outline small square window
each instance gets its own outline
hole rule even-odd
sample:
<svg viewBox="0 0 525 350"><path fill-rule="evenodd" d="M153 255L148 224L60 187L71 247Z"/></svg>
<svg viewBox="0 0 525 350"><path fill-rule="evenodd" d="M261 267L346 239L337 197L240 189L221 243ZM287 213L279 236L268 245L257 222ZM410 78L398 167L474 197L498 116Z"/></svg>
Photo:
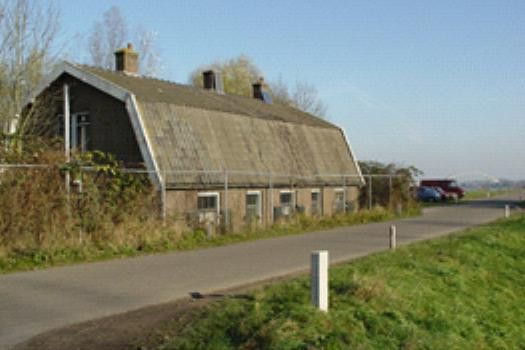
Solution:
<svg viewBox="0 0 525 350"><path fill-rule="evenodd" d="M200 211L217 211L218 207L218 195L212 195L214 194L210 195L199 195L197 204L199 212Z"/></svg>
<svg viewBox="0 0 525 350"><path fill-rule="evenodd" d="M283 192L281 193L280 194L280 200L281 206L292 206L292 193L290 192Z"/></svg>

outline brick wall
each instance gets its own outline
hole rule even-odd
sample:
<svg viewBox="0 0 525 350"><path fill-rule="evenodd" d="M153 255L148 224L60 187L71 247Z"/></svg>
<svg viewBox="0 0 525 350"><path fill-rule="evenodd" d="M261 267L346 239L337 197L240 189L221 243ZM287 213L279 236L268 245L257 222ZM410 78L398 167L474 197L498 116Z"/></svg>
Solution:
<svg viewBox="0 0 525 350"><path fill-rule="evenodd" d="M312 202L311 197L312 190L318 190L322 194L323 214L329 216L334 214L335 191L340 188L328 187L322 187L318 188L297 188L291 189L287 188L261 189L247 189L233 188L228 190L228 206L230 218L230 227L233 232L238 232L246 227L247 223L246 206L246 196L249 191L260 191L260 201L262 217L258 223L251 222L252 226L271 224L272 213L269 203L273 201L273 208L280 207L280 195L281 191L292 191L296 197L296 205L304 207L304 211L305 215L311 215ZM198 193L219 193L221 220L224 220L223 214L226 203L224 188L196 190L168 190L166 194L166 212L168 216L184 219L191 215L195 216L198 211L197 204ZM353 186L348 186L346 189L346 201L352 203L354 210L357 210L357 204L358 188Z"/></svg>

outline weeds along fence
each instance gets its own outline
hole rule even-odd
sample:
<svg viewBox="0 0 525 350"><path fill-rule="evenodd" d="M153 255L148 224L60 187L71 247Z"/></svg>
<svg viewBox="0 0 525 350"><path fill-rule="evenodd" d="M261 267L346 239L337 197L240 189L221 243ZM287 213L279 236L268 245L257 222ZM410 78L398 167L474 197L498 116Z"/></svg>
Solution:
<svg viewBox="0 0 525 350"><path fill-rule="evenodd" d="M99 171L82 172L78 174L81 178L81 192L77 176L74 174L70 192L64 182L65 174L63 169L57 166L39 166L18 165L16 166L0 167L0 246L9 246L11 250L27 250L27 247L40 247L44 245L57 247L80 244L87 239L99 242L119 241L124 244L128 241L141 239L140 231L158 225L158 217L152 215L158 208L158 200L148 183L147 176L122 174Z"/></svg>
<svg viewBox="0 0 525 350"><path fill-rule="evenodd" d="M377 206L394 208L410 199L409 183L400 175L363 175L364 185L360 181L360 177L349 174L324 174L312 176L285 174L230 171L160 171L161 191L151 185L151 180L156 174L142 169L128 169L109 167L64 167L59 165L37 164L0 164L0 245L17 244L39 246L46 244L57 246L56 239L68 244L88 239L97 242L129 243L136 246L138 241L145 239L141 232L145 230L159 231L159 220L167 220L173 225L172 212L167 212L167 193L174 190L194 189L197 183L198 190L206 193L214 190L222 192L220 216L225 227L229 229L231 218L239 207L234 191L239 188L261 191L286 188L291 192L302 187L319 188L328 185L343 188L352 185L359 185L360 189L355 202L361 208L370 208ZM348 191L343 191L334 203L336 212L347 212L356 208L346 197ZM269 222L275 222L283 212L278 212L274 204L277 198L264 202L270 215ZM179 234L193 227L190 216L186 216L177 223ZM290 214L305 212L294 197L290 196ZM279 191L268 191L269 195L279 196ZM259 215L254 201L253 209L255 216ZM182 202L186 200L182 195L176 199Z"/></svg>

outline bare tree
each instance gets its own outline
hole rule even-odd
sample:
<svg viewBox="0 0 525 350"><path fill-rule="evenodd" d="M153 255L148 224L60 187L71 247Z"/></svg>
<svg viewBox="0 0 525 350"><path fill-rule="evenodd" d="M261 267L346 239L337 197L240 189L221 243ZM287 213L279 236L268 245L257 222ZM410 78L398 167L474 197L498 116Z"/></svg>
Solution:
<svg viewBox="0 0 525 350"><path fill-rule="evenodd" d="M160 56L156 47L157 33L150 30L146 29L139 25L136 30L135 37L135 41L137 44L137 49L139 53L139 69L141 73L147 76L154 76L158 74L160 70Z"/></svg>
<svg viewBox="0 0 525 350"><path fill-rule="evenodd" d="M292 105L299 109L319 117L324 118L326 117L327 109L326 105L319 99L317 89L312 85L306 82L302 81L296 81L295 89L292 95Z"/></svg>
<svg viewBox="0 0 525 350"><path fill-rule="evenodd" d="M139 71L145 75L155 75L159 72L160 59L156 45L156 33L148 30L139 25L131 36L128 25L118 6L114 6L103 13L102 20L94 22L88 37L88 47L91 63L95 66L107 69L114 69L114 52L120 48L125 47L128 40L136 43L139 54Z"/></svg>
<svg viewBox="0 0 525 350"><path fill-rule="evenodd" d="M103 14L102 21L98 21L94 22L89 39L89 51L93 65L107 69L112 69L114 66L113 52L125 45L128 35L128 31L126 23L118 7L113 6Z"/></svg>
<svg viewBox="0 0 525 350"><path fill-rule="evenodd" d="M0 123L4 132L10 133L15 132L20 137L30 132L29 125L35 125L27 120L22 121L19 117L24 105L55 61L52 52L59 25L59 12L51 3L43 7L39 1L27 0L18 0L14 1L4 0L0 2L0 112Z"/></svg>
<svg viewBox="0 0 525 350"><path fill-rule="evenodd" d="M270 84L271 88L271 92L274 102L279 104L291 106L316 116L325 119L327 112L327 108L323 101L318 96L317 89L312 85L303 81L296 81L294 88L291 92L286 83L285 84L280 77L277 81Z"/></svg>
<svg viewBox="0 0 525 350"><path fill-rule="evenodd" d="M292 102L287 84L283 81L282 77L280 77L276 80L278 81L270 82L270 92L274 103L284 105L292 105Z"/></svg>

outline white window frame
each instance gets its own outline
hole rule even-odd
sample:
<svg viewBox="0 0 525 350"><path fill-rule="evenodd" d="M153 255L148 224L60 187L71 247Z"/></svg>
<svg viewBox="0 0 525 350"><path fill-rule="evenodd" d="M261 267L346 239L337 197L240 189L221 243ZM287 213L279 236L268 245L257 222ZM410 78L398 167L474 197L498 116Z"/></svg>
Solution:
<svg viewBox="0 0 525 350"><path fill-rule="evenodd" d="M316 193L318 194L318 205L317 209L318 213L316 214L322 214L323 212L323 202L321 190L319 188L315 188L311 190L311 194ZM311 200L311 195L310 197L310 202ZM312 211L312 206L310 210ZM312 203L309 204L312 205Z"/></svg>
<svg viewBox="0 0 525 350"><path fill-rule="evenodd" d="M262 192L259 190L250 190L248 192L247 190L245 197L245 202L248 195L257 195L257 209L258 221L262 221ZM247 206L247 203L245 203L245 206Z"/></svg>
<svg viewBox="0 0 525 350"><path fill-rule="evenodd" d="M291 196L291 200L290 205L287 205L285 206L289 208L289 210L290 211L283 215L287 216L292 215L295 211L296 202L295 197L295 192L292 190L280 190L279 193L279 205L282 209L283 205L281 201L281 194L290 194Z"/></svg>
<svg viewBox="0 0 525 350"><path fill-rule="evenodd" d="M198 192L197 195L198 199L200 197L212 197L212 196L216 197L217 208L216 209L216 214L219 215L220 213L220 193L218 192ZM201 209L197 208L198 211L201 211ZM198 207L198 204L197 205Z"/></svg>
<svg viewBox="0 0 525 350"><path fill-rule="evenodd" d="M342 212L346 212L346 195L345 188L335 188L334 190L334 194L341 193L343 193L343 208ZM334 197L334 204L336 210L337 208L335 199L335 195Z"/></svg>
<svg viewBox="0 0 525 350"><path fill-rule="evenodd" d="M78 134L78 130L79 120L82 116L87 116L89 120L87 125L91 125L90 115L89 111L80 112L71 114L71 149L76 149L81 152L86 152L87 150L88 135L87 134L87 128L83 127L81 129L80 134Z"/></svg>
<svg viewBox="0 0 525 350"><path fill-rule="evenodd" d="M78 121L79 117L84 116L88 116L89 120L89 125L91 125L91 115L89 111L84 111L70 114L70 150L77 150L83 152L87 152L87 143L88 139L87 131L78 135L78 129L77 131ZM64 114L57 114L58 120L59 120L57 128L57 135L62 136L59 131L66 132L60 128L65 126L63 124ZM82 148L78 149L79 145Z"/></svg>
<svg viewBox="0 0 525 350"><path fill-rule="evenodd" d="M281 199L280 195L283 194L291 194L291 204L294 208L295 204L295 192L291 190L280 190L279 195L279 203L281 206Z"/></svg>

